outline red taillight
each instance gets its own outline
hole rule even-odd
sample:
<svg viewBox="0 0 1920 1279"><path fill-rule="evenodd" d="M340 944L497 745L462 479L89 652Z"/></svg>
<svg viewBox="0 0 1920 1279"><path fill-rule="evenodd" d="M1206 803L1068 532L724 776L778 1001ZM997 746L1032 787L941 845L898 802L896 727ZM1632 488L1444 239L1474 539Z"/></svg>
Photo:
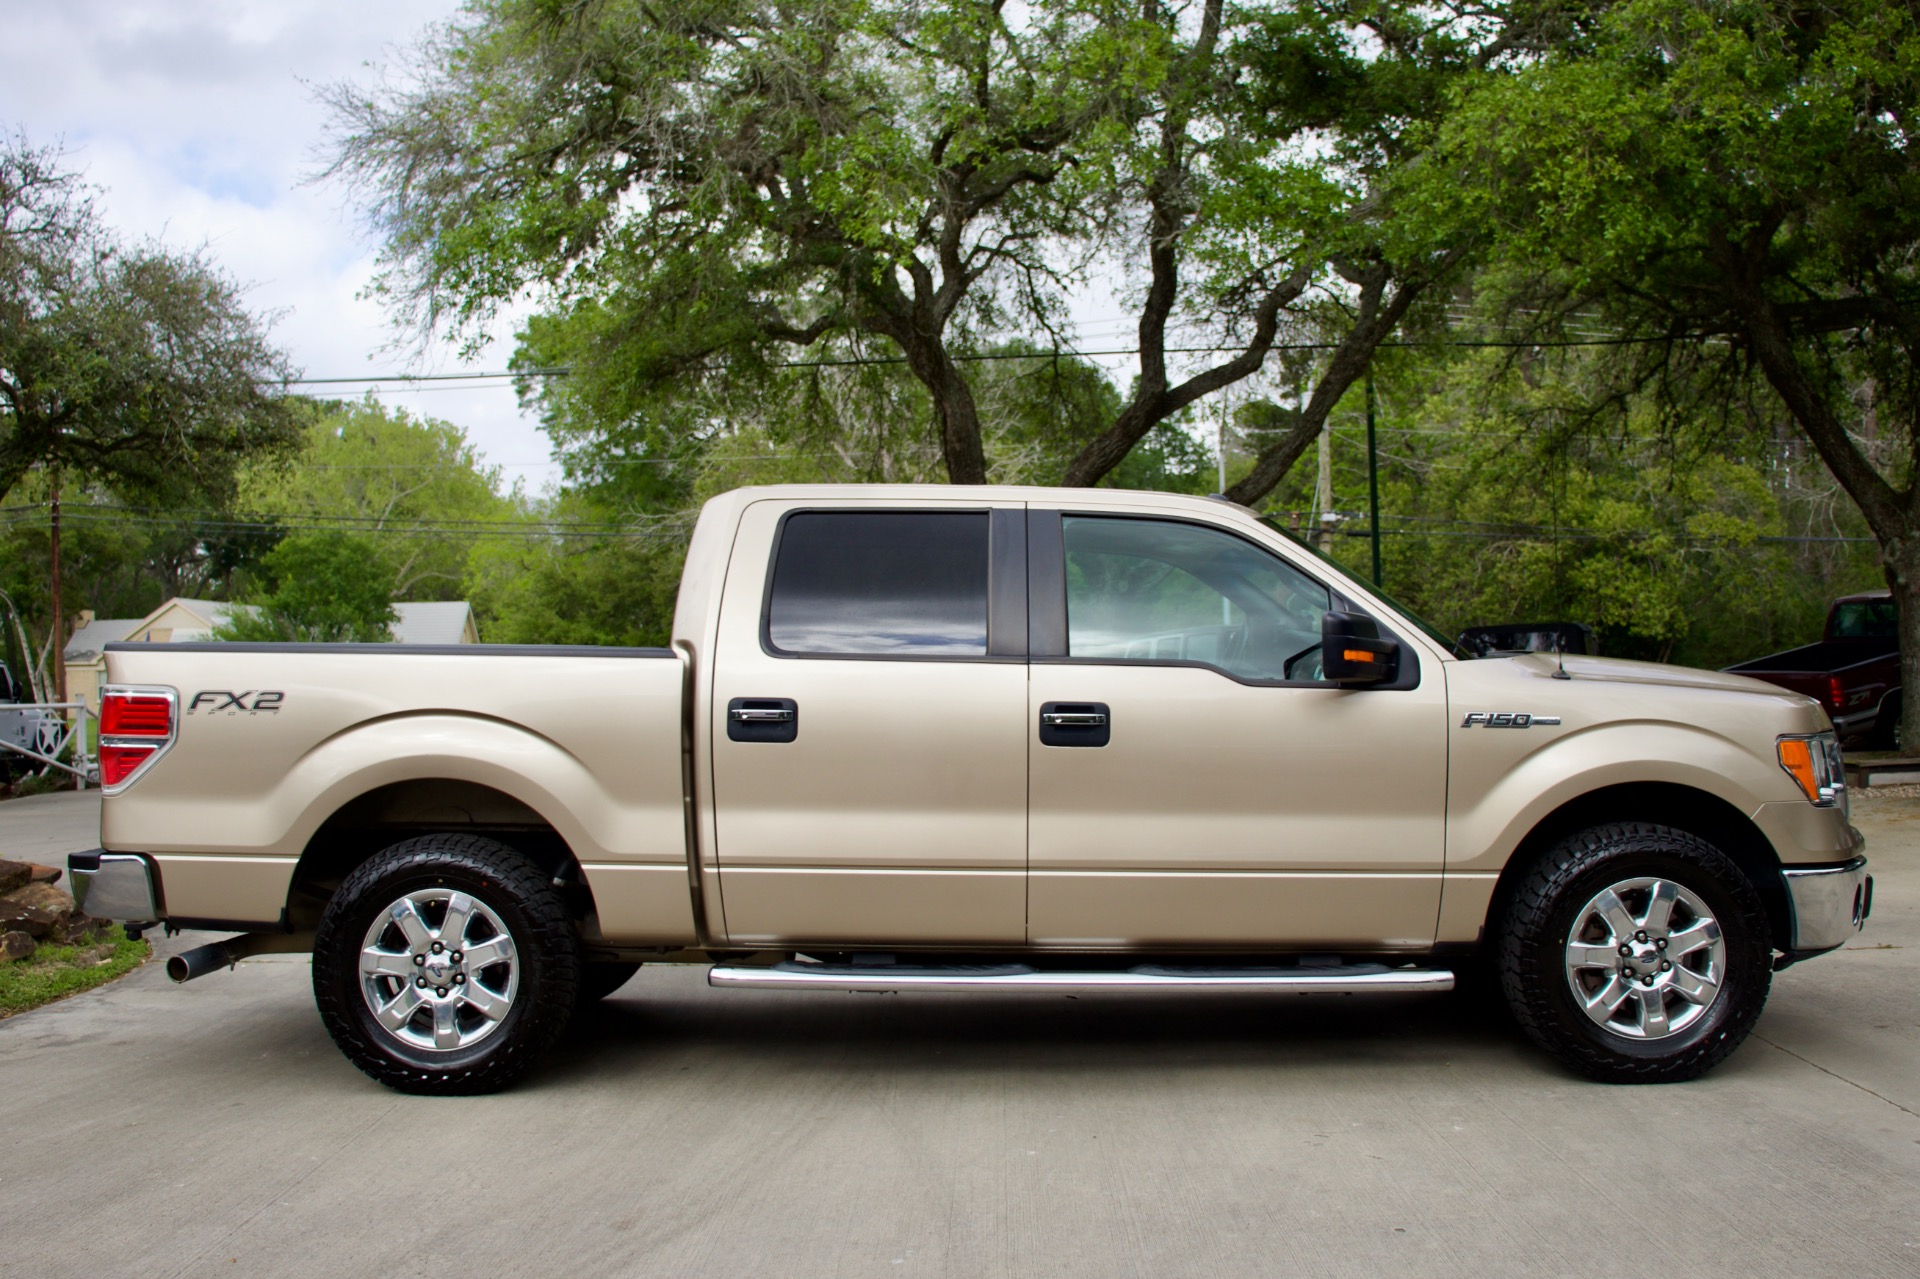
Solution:
<svg viewBox="0 0 1920 1279"><path fill-rule="evenodd" d="M1842 682L1838 676L1828 678L1828 699L1832 707L1836 710L1843 708L1844 691Z"/></svg>
<svg viewBox="0 0 1920 1279"><path fill-rule="evenodd" d="M102 744L99 753L101 780L102 786L109 787L121 784L155 753L156 747L145 745L122 745Z"/></svg>
<svg viewBox="0 0 1920 1279"><path fill-rule="evenodd" d="M111 685L101 688L99 728L99 762L101 786L110 793L128 784L170 748L176 736L177 693L167 688Z"/></svg>
<svg viewBox="0 0 1920 1279"><path fill-rule="evenodd" d="M100 732L101 736L168 737L172 732L173 699L164 696L109 692L103 696L100 713Z"/></svg>

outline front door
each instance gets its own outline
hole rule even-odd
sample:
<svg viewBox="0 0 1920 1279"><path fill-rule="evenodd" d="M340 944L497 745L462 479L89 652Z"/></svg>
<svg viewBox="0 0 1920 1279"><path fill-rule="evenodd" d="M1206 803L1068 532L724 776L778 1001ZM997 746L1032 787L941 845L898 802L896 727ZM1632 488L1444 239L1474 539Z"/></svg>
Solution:
<svg viewBox="0 0 1920 1279"><path fill-rule="evenodd" d="M1017 945L1024 939L1027 765L1023 510L1018 505L899 510L849 504L814 510L767 501L749 509L740 529L736 561L752 564L729 575L723 600L710 725L719 875L726 932L736 946ZM744 550L773 545L772 571Z"/></svg>
<svg viewBox="0 0 1920 1279"><path fill-rule="evenodd" d="M1045 946L1421 950L1435 937L1442 871L1447 737L1444 683L1402 637L1402 674L1395 687L1342 690L1316 678L1320 619L1335 597L1310 571L1235 533L1187 520L1032 512L1033 640L1028 716L1031 754L1029 927L1032 943Z"/></svg>

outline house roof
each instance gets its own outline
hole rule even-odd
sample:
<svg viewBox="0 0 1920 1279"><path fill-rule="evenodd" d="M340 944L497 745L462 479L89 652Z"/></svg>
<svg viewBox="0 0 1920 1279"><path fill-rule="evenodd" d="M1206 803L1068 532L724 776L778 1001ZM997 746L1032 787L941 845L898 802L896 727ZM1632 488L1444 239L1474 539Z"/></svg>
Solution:
<svg viewBox="0 0 1920 1279"><path fill-rule="evenodd" d="M63 649L63 661L70 663L91 661L101 655L105 644L123 640L146 619L140 618L125 619L97 619L76 630Z"/></svg>
<svg viewBox="0 0 1920 1279"><path fill-rule="evenodd" d="M208 631L228 621L235 614L254 614L259 606L179 597L167 600L145 618L118 621L97 621L77 632L65 651L65 661L89 660L107 643L123 640L177 609L199 620ZM471 606L465 601L396 602L396 619L391 628L392 641L405 645L440 645L468 643L468 632L474 628Z"/></svg>

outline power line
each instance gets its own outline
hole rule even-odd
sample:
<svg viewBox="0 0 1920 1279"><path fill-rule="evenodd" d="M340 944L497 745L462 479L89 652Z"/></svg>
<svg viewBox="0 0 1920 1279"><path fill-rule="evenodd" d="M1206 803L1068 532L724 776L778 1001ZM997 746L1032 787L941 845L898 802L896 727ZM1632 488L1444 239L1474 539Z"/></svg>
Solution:
<svg viewBox="0 0 1920 1279"><path fill-rule="evenodd" d="M497 382L508 380L562 378L575 375L573 366L549 366L531 369L432 374L379 374L356 377L305 377L284 379L279 386L357 385L456 381ZM1424 349L1438 346L1471 349L1529 349L1606 347L1655 344L1712 335L1682 335L1678 338L1663 337L1601 336L1526 341L1506 339L1460 339L1426 342L1400 340L1381 342L1380 349ZM1106 349L967 353L951 355L954 362L987 362L1021 360L1086 359L1141 354L1140 347ZM906 365L906 356L857 356L819 360L767 361L769 367L793 369ZM1164 348L1162 355L1244 353L1246 346L1206 345ZM1338 350L1341 343L1316 342L1308 343L1274 343L1267 352Z"/></svg>

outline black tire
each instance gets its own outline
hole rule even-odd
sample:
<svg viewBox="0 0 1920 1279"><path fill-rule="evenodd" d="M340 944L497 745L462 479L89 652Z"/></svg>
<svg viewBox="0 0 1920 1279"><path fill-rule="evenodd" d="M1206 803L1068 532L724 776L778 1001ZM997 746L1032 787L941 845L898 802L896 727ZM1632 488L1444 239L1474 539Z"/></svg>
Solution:
<svg viewBox="0 0 1920 1279"><path fill-rule="evenodd" d="M469 1095L498 1091L520 1080L563 1032L574 1009L581 976L580 942L561 895L548 876L507 845L476 836L437 835L405 840L381 852L350 874L325 909L315 937L312 976L317 1005L331 1037L350 1061L374 1080L402 1092L435 1095ZM494 1021L463 1004L449 1037L479 1035L475 1042L442 1048L416 1042L435 1028L435 1007L422 1003L415 1019L392 1031L375 1017L361 973L361 953L376 920L411 894L427 899L456 892L475 900L478 922L459 930L475 950L493 943L495 919L508 935L511 957L468 975L434 953L435 969L463 986L438 987L444 1004L447 990L482 991L490 1004L500 999L493 986L506 985L506 1011ZM416 920L447 929L445 903L436 922L428 900ZM409 946L396 924L379 936L403 951ZM388 977L396 1002L406 981Z"/></svg>
<svg viewBox="0 0 1920 1279"><path fill-rule="evenodd" d="M1868 749L1891 751L1898 751L1901 747L1900 720L1902 713L1901 693L1896 692L1888 698L1882 707L1867 741Z"/></svg>
<svg viewBox="0 0 1920 1279"><path fill-rule="evenodd" d="M1751 881L1724 853L1694 834L1659 825L1626 823L1594 827L1563 840L1523 876L1506 913L1498 955L1503 989L1515 1018L1534 1041L1576 1072L1605 1083L1668 1083L1697 1078L1733 1052L1751 1032L1764 1006L1771 979L1771 934L1765 909ZM1664 984L1686 974L1665 974L1656 963L1667 950L1649 951L1640 931L1624 939L1634 954L1623 959L1619 986L1613 971L1594 968L1570 973L1569 947L1576 942L1575 927L1593 928L1601 920L1587 909L1603 890L1641 880L1668 881L1700 902L1719 930L1723 959L1712 967L1719 978L1717 992L1706 1003L1684 999ZM1584 1010L1574 991L1579 982L1589 997L1621 992L1622 1018L1629 1001L1642 1024L1636 1029L1617 1021L1604 1025ZM1673 918L1690 919L1694 912L1683 902L1673 907ZM1592 949L1616 950L1617 930ZM1654 1038L1648 1031L1678 1023L1683 1016L1693 1019ZM1697 951L1680 966L1710 967ZM1635 891L1622 889L1631 917ZM1686 945L1676 928L1673 945ZM1650 975L1656 984L1643 994ZM1655 942L1667 936L1654 928Z"/></svg>
<svg viewBox="0 0 1920 1279"><path fill-rule="evenodd" d="M577 999L578 1006L586 1007L609 997L625 986L642 966L636 962L591 962L583 964Z"/></svg>

